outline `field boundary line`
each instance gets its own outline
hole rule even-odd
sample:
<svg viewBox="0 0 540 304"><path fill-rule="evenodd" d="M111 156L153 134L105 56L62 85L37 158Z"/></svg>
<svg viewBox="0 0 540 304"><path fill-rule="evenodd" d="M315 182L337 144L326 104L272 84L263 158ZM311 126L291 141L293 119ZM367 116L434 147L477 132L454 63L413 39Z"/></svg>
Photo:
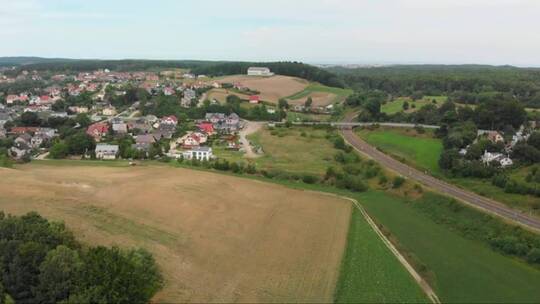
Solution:
<svg viewBox="0 0 540 304"><path fill-rule="evenodd" d="M386 246L391 252L405 268L432 302L436 304L440 304L441 302L437 295L430 285L422 277L407 260L392 243L384 234L377 225L360 203L355 199L348 197L325 192L313 191L310 192L321 193L331 196L336 197L347 200L352 202L355 207L360 211L364 218L383 242Z"/></svg>

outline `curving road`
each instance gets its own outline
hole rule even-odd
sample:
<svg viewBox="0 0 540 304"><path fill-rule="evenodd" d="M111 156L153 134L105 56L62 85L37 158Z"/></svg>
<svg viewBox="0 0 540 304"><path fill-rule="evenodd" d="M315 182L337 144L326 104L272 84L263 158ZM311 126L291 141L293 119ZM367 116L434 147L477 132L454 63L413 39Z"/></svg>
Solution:
<svg viewBox="0 0 540 304"><path fill-rule="evenodd" d="M437 191L453 197L469 205L505 219L536 231L540 233L540 219L523 214L504 205L498 202L463 189L440 180L402 163L387 155L381 152L360 138L354 133L352 128L346 128L341 131L345 140L358 151L370 157L385 167L403 176L421 183ZM355 116L348 116L345 121L350 123Z"/></svg>

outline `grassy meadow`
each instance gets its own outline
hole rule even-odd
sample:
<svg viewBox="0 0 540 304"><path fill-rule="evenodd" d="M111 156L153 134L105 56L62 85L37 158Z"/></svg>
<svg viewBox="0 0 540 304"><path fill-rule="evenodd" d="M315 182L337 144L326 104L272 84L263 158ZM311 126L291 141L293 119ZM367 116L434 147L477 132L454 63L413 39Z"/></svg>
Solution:
<svg viewBox="0 0 540 304"><path fill-rule="evenodd" d="M411 98L403 97L396 98L395 100L386 103L381 106L381 112L385 113L389 115L394 114L400 112L405 112L410 113L418 110L424 106L429 104L433 104L433 100L437 101L434 105L439 106L449 98L446 96L425 96L421 99L413 101ZM409 102L409 108L405 111L403 109L403 105L405 102Z"/></svg>
<svg viewBox="0 0 540 304"><path fill-rule="evenodd" d="M307 173L319 175L323 175L328 167L335 164L334 156L338 151L326 137L327 133L326 129L317 129L302 127L295 127L291 128L278 128L271 130L265 128L247 137L255 146L259 146L263 148L264 153L261 157L251 160L261 169L269 170L275 169L298 173Z"/></svg>
<svg viewBox="0 0 540 304"><path fill-rule="evenodd" d="M356 131L358 135L369 143L377 147L386 153L393 155L398 159L423 170L429 170L434 175L439 175L441 171L438 165L438 161L443 148L441 141L431 136L431 131L427 131L423 134L418 134L414 129L401 129L382 128L374 130L360 129Z"/></svg>
<svg viewBox="0 0 540 304"><path fill-rule="evenodd" d="M335 102L339 102L345 100L345 98L353 93L353 91L349 89L345 89L333 87L330 87L316 83L310 83L305 89L301 91L287 97L287 99L295 100L304 98L308 96L313 93L320 92L333 94L337 96Z"/></svg>

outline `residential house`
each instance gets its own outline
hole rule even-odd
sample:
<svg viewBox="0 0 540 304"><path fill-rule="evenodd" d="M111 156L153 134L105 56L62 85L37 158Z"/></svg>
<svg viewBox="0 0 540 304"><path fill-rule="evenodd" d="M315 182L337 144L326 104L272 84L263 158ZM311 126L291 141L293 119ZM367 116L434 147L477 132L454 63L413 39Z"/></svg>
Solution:
<svg viewBox="0 0 540 304"><path fill-rule="evenodd" d="M9 154L15 159L19 160L31 154L31 149L30 145L26 141L16 140L13 145L9 150Z"/></svg>
<svg viewBox="0 0 540 304"><path fill-rule="evenodd" d="M109 130L109 125L106 123L99 122L101 123L95 123L89 126L87 129L86 133L91 136L98 142L102 139L102 137L106 136Z"/></svg>
<svg viewBox="0 0 540 304"><path fill-rule="evenodd" d="M205 133L211 136L212 135L214 134L213 124L210 122L202 122L197 125L197 126L200 131Z"/></svg>
<svg viewBox="0 0 540 304"><path fill-rule="evenodd" d="M126 123L121 122L117 122L112 124L112 128L114 133L120 135L127 134L128 132L128 127Z"/></svg>
<svg viewBox="0 0 540 304"><path fill-rule="evenodd" d="M494 163L498 163L502 168L507 167L513 165L513 161L508 157L500 153L493 153L485 151L483 156L481 158L482 162L487 165Z"/></svg>
<svg viewBox="0 0 540 304"><path fill-rule="evenodd" d="M161 118L160 122L161 124L170 125L176 126L178 123L178 119L173 115L169 116L166 116Z"/></svg>
<svg viewBox="0 0 540 304"><path fill-rule="evenodd" d="M107 116L113 116L117 114L116 108L113 106L106 106L102 111L102 115Z"/></svg>
<svg viewBox="0 0 540 304"><path fill-rule="evenodd" d="M175 94L175 92L174 88L170 87L165 87L163 90L164 95L166 96L170 96Z"/></svg>
<svg viewBox="0 0 540 304"><path fill-rule="evenodd" d="M487 133L487 137L492 143L503 142L504 142L504 138L499 132L495 131L490 131Z"/></svg>
<svg viewBox="0 0 540 304"><path fill-rule="evenodd" d="M249 103L252 104L258 104L260 101L260 97L257 95L251 95L249 98Z"/></svg>
<svg viewBox="0 0 540 304"><path fill-rule="evenodd" d="M89 108L88 107L78 106L71 106L67 108L70 110L68 111L79 114L83 113L87 113L89 112Z"/></svg>
<svg viewBox="0 0 540 304"><path fill-rule="evenodd" d="M208 161L214 158L213 154L212 149L211 147L197 147L182 153L183 158L186 159L190 160L195 159L201 161Z"/></svg>
<svg viewBox="0 0 540 304"><path fill-rule="evenodd" d="M269 68L265 67L250 67L249 69L248 67L247 74L249 76L272 76L275 74L271 72Z"/></svg>
<svg viewBox="0 0 540 304"><path fill-rule="evenodd" d="M240 119L237 114L233 113L227 116L222 113L206 113L205 119L210 122L213 126L213 130L219 132L217 133L225 134L237 132L241 128Z"/></svg>
<svg viewBox="0 0 540 304"><path fill-rule="evenodd" d="M197 147L201 145L206 143L209 137L205 134L200 132L188 132L187 134L177 140L177 143L181 145L184 148L188 148Z"/></svg>
<svg viewBox="0 0 540 304"><path fill-rule="evenodd" d="M135 143L132 147L140 151L144 151L148 152L148 151L152 144L156 143L156 139L150 134L144 134L142 135L137 135L135 139Z"/></svg>
<svg viewBox="0 0 540 304"><path fill-rule="evenodd" d="M11 121L11 117L8 113L2 112L0 112L0 126L3 126L6 122Z"/></svg>
<svg viewBox="0 0 540 304"><path fill-rule="evenodd" d="M97 159L106 160L112 160L116 159L117 156L119 151L119 146L117 145L103 144L97 144L95 150L95 154Z"/></svg>

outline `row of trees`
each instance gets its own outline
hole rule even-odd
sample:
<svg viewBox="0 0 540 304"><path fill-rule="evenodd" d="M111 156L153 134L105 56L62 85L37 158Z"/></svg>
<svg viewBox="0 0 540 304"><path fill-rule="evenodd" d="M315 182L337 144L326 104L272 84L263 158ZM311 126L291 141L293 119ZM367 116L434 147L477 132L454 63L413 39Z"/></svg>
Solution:
<svg viewBox="0 0 540 304"><path fill-rule="evenodd" d="M62 223L50 222L36 213L30 213L20 217L7 216L0 212L0 296L4 293L18 303L147 303L162 286L163 280L151 254L142 249L124 250L114 247L85 247L78 243L71 232ZM6 297L0 297L1 302Z"/></svg>

